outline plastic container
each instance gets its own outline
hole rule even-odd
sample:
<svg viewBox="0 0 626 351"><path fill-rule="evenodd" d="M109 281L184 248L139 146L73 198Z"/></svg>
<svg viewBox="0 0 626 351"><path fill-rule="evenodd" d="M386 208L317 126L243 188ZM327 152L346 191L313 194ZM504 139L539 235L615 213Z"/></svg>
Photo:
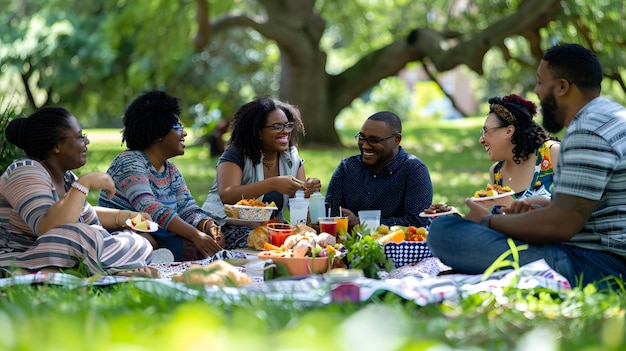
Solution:
<svg viewBox="0 0 626 351"><path fill-rule="evenodd" d="M298 223L307 223L307 219L309 203L309 200L304 198L304 190L297 190L294 198L289 199L289 203L290 223L294 225Z"/></svg>
<svg viewBox="0 0 626 351"><path fill-rule="evenodd" d="M380 225L381 210L359 210L358 214L361 225L365 225L368 230L372 231L376 231Z"/></svg>
<svg viewBox="0 0 626 351"><path fill-rule="evenodd" d="M280 247L282 245L283 245L287 237L288 237L292 234L294 226L292 225L280 223L270 223L267 225L268 231L268 237L270 244Z"/></svg>
<svg viewBox="0 0 626 351"><path fill-rule="evenodd" d="M325 217L326 215L325 210L326 212L325 201L325 196L318 191L312 194L309 199L309 210L310 214L311 222L317 223L319 217Z"/></svg>

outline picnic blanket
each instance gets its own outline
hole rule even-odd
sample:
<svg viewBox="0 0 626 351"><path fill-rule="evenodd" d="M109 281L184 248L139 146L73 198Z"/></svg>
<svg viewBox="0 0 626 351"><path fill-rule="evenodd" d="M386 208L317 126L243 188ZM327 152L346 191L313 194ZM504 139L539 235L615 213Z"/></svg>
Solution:
<svg viewBox="0 0 626 351"><path fill-rule="evenodd" d="M234 251L222 251L215 256L199 261L153 264L161 273L161 279L114 276L97 276L89 278L81 278L63 273L37 273L0 279L0 288L18 284L48 284L61 285L73 288L92 285L99 286L123 283L131 281L142 289L155 294L175 293L180 294L201 295L207 299L219 298L235 303L243 298L247 299L256 298L282 300L288 299L304 304L327 304L333 302L334 292L346 283L338 283L326 280L323 275L315 275L274 280L264 282L260 268L262 262L248 254ZM481 275L449 274L438 275L449 268L434 256L423 260L417 264L404 266L380 275L382 279L358 278L349 282L350 287L358 287L356 292L358 301L366 301L382 293L392 293L423 306L448 300L459 301L472 294L489 291L496 293L500 292L506 287L515 287L521 289L547 289L559 294L571 289L567 280L547 265L543 259L523 266L516 270L501 270L488 277ZM253 278L255 283L238 288L207 286L202 290L172 281L171 276L182 273L193 264L207 265L215 259L244 258L250 259L251 263L238 269L248 272Z"/></svg>

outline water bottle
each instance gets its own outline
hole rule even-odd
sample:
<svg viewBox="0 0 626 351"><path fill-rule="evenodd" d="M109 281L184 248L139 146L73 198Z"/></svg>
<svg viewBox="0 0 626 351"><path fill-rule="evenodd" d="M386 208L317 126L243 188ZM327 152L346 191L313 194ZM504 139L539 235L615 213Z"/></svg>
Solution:
<svg viewBox="0 0 626 351"><path fill-rule="evenodd" d="M325 210L326 212L325 203L325 196L318 191L310 195L309 201L309 205L310 217L312 223L317 223L319 217L325 217L326 215Z"/></svg>
<svg viewBox="0 0 626 351"><path fill-rule="evenodd" d="M289 203L290 221L291 224L304 223L306 224L308 211L309 200L304 198L304 190L297 190L294 198L289 199Z"/></svg>

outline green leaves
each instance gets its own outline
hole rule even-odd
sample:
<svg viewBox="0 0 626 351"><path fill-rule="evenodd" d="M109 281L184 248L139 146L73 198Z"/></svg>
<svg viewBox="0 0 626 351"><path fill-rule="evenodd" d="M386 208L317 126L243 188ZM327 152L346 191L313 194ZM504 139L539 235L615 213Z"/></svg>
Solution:
<svg viewBox="0 0 626 351"><path fill-rule="evenodd" d="M387 258L381 245L375 239L370 236L369 231L362 226L356 225L348 235L344 244L347 250L347 258L350 268L362 269L365 276L370 278L379 279L378 275L378 271L382 269L389 270L393 268L393 263Z"/></svg>

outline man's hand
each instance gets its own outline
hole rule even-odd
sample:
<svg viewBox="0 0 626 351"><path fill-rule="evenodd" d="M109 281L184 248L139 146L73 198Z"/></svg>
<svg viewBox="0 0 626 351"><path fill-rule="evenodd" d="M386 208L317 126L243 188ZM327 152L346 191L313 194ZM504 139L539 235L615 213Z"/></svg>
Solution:
<svg viewBox="0 0 626 351"><path fill-rule="evenodd" d="M475 222L480 223L483 217L490 214L489 210L471 198L467 198L465 201L466 205L468 206L470 210L464 217L464 218Z"/></svg>

